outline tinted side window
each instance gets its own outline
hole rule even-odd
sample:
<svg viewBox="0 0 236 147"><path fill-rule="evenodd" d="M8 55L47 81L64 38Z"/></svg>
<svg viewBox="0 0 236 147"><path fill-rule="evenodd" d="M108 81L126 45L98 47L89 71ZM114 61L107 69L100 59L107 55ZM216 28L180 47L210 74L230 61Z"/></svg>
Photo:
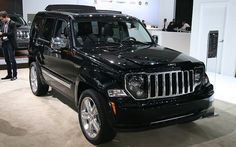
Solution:
<svg viewBox="0 0 236 147"><path fill-rule="evenodd" d="M32 24L31 31L31 37L34 38L41 37L42 39L42 34L43 28L45 21L42 17L36 16L34 19L34 20Z"/></svg>
<svg viewBox="0 0 236 147"><path fill-rule="evenodd" d="M65 33L67 26L67 22L63 20L58 20L57 23L54 37L66 38L69 36L65 36L68 34Z"/></svg>
<svg viewBox="0 0 236 147"><path fill-rule="evenodd" d="M42 36L43 39L50 41L52 37L54 30L55 23L55 19L49 18L47 18L44 25L44 28Z"/></svg>

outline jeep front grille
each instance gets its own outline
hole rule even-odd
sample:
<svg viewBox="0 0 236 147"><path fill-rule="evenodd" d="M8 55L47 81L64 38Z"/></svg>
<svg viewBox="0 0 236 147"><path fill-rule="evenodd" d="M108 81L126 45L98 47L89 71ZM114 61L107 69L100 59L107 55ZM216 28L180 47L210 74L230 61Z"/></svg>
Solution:
<svg viewBox="0 0 236 147"><path fill-rule="evenodd" d="M151 74L148 75L148 98L160 98L176 96L192 93L194 90L194 71L192 70L188 71L175 71L159 73Z"/></svg>
<svg viewBox="0 0 236 147"><path fill-rule="evenodd" d="M194 70L188 70L184 71L174 71L155 73L134 73L130 75L135 75L139 74L144 75L147 77L147 96L148 97L142 99L149 99L163 98L172 97L189 94L194 92L196 86L194 80L195 82L195 75ZM134 99L141 100L143 100L141 99L135 98L135 97L131 95Z"/></svg>

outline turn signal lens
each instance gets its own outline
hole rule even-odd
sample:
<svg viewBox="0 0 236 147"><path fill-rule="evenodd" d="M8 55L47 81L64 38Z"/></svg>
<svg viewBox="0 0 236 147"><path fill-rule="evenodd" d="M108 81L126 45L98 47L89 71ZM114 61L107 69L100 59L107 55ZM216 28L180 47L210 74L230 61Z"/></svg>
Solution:
<svg viewBox="0 0 236 147"><path fill-rule="evenodd" d="M111 102L112 109L114 114L116 115L117 111L116 110L116 106L114 102Z"/></svg>

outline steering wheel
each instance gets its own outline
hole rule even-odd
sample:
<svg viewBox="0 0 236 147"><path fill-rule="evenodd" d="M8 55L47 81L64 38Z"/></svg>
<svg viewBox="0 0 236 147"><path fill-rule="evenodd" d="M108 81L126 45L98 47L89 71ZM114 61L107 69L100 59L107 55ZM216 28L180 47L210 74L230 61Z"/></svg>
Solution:
<svg viewBox="0 0 236 147"><path fill-rule="evenodd" d="M124 38L121 42L127 41L132 40L130 41L135 41L137 40L133 37L128 37Z"/></svg>

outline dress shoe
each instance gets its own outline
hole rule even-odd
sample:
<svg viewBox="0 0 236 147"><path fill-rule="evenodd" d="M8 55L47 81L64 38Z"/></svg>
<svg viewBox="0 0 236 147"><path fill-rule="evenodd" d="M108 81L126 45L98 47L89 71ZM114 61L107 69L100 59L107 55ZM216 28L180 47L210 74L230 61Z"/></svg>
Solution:
<svg viewBox="0 0 236 147"><path fill-rule="evenodd" d="M18 78L16 77L12 77L11 80L12 81L16 80Z"/></svg>
<svg viewBox="0 0 236 147"><path fill-rule="evenodd" d="M7 76L3 78L1 78L1 80L5 80L10 79L13 77L11 76L7 75L9 76Z"/></svg>

